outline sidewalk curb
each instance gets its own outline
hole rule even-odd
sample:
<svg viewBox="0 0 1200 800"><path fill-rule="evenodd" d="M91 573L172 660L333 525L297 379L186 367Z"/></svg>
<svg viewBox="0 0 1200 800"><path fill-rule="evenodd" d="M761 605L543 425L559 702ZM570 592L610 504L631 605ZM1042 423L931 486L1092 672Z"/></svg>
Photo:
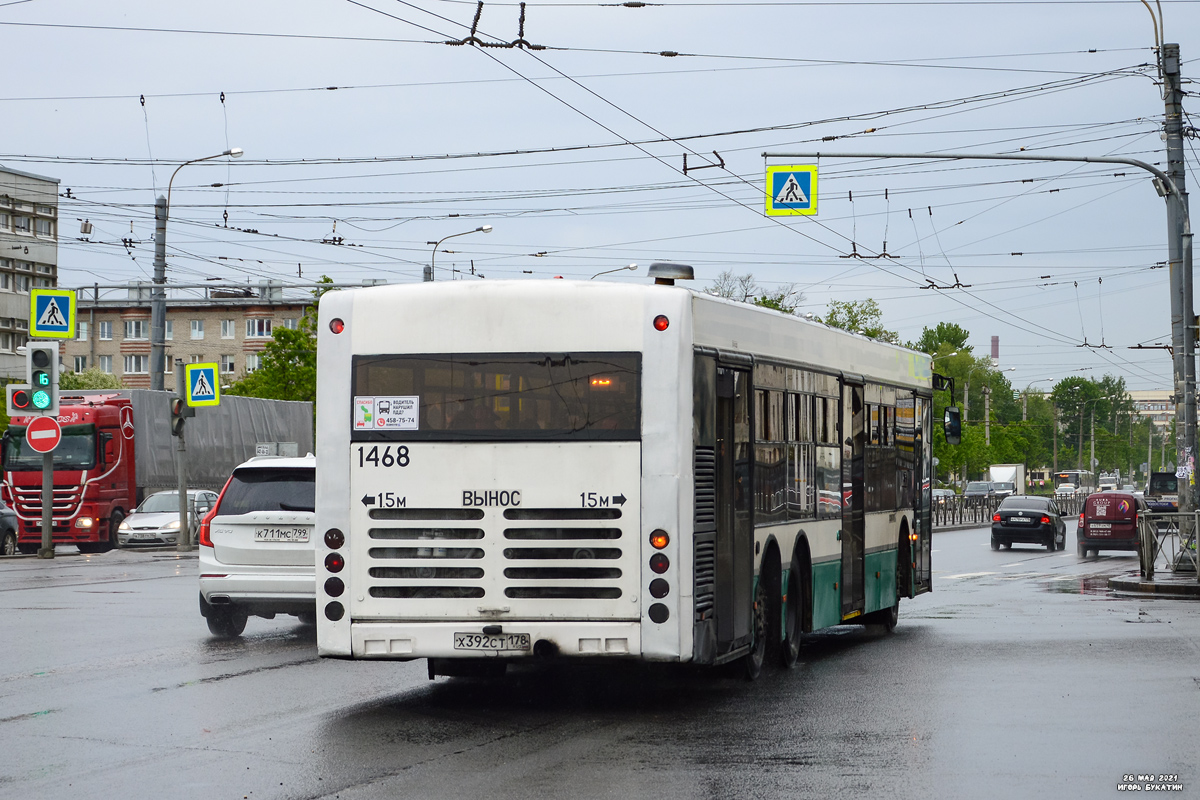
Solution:
<svg viewBox="0 0 1200 800"><path fill-rule="evenodd" d="M1172 579L1168 581L1145 580L1137 574L1127 576L1109 578L1108 585L1111 590L1121 592L1153 595L1172 598L1200 599L1200 583L1191 578L1181 579Z"/></svg>

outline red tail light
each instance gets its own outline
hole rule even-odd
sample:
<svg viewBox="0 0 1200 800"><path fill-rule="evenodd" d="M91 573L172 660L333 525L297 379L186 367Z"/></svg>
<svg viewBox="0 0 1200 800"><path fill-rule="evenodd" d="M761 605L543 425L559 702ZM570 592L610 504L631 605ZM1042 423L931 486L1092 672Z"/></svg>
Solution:
<svg viewBox="0 0 1200 800"><path fill-rule="evenodd" d="M1050 517L1046 516L1042 516L1039 522L1043 525L1047 525L1051 523Z"/></svg>
<svg viewBox="0 0 1200 800"><path fill-rule="evenodd" d="M1084 524L1084 514L1082 511L1080 514L1078 523L1081 528Z"/></svg>
<svg viewBox="0 0 1200 800"><path fill-rule="evenodd" d="M999 513L998 512L993 515L992 520L995 522L999 522L1001 521L1001 517Z"/></svg>
<svg viewBox="0 0 1200 800"><path fill-rule="evenodd" d="M232 475L227 481L212 509L203 517L199 526L198 537L198 546L205 546L212 547L211 532L210 525L212 519L216 516L222 500L227 489L232 479Z"/></svg>

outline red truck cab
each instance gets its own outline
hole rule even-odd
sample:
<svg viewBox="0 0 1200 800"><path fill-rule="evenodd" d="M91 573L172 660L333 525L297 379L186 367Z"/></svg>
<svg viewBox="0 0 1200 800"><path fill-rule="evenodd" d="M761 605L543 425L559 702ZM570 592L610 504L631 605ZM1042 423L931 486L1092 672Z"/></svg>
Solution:
<svg viewBox="0 0 1200 800"><path fill-rule="evenodd" d="M82 553L103 552L115 546L117 526L137 504L133 414L129 398L116 395L95 394L60 398L58 421L62 429L62 440L54 452L53 513L53 543L76 545ZM13 417L0 445L3 479L0 492L18 516L18 546L22 552L36 552L41 542L42 494L42 455L28 446L24 434L31 417Z"/></svg>

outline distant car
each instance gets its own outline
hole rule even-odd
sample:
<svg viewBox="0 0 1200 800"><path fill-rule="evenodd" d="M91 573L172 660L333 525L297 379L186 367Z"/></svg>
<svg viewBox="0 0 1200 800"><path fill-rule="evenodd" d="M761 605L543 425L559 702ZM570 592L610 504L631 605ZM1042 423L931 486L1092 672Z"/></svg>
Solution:
<svg viewBox="0 0 1200 800"><path fill-rule="evenodd" d="M1160 512L1178 512L1178 480L1174 473L1166 472L1151 472L1144 498L1148 506L1152 510Z"/></svg>
<svg viewBox="0 0 1200 800"><path fill-rule="evenodd" d="M1016 493L1015 483L1011 482L993 482L993 495L999 497L1007 497Z"/></svg>
<svg viewBox="0 0 1200 800"><path fill-rule="evenodd" d="M177 490L167 490L150 495L117 527L117 547L156 546L176 544L179 537L179 494ZM189 519L192 534L198 529L199 519L211 509L218 497L217 493L209 490L188 490Z"/></svg>
<svg viewBox="0 0 1200 800"><path fill-rule="evenodd" d="M0 554L5 556L16 555L20 553L17 541L17 533L18 521L15 511L0 500Z"/></svg>
<svg viewBox="0 0 1200 800"><path fill-rule="evenodd" d="M962 497L969 499L989 498L995 495L994 483L984 481L968 482Z"/></svg>
<svg viewBox="0 0 1200 800"><path fill-rule="evenodd" d="M228 638L242 635L249 615L272 618L277 614L291 614L310 624L315 622L315 576L313 530L315 522L315 457L310 454L302 458L256 457L235 468L214 507L201 522L199 535L200 611L213 635Z"/></svg>
<svg viewBox="0 0 1200 800"><path fill-rule="evenodd" d="M1065 483L1055 487L1055 497L1060 499L1063 498L1072 498L1076 496L1077 490L1075 484Z"/></svg>
<svg viewBox="0 0 1200 800"><path fill-rule="evenodd" d="M1065 549L1065 524L1055 500L1047 497L1014 495L1003 499L992 518L991 549L998 550L1003 546L1010 548L1015 543L1043 544L1049 551Z"/></svg>
<svg viewBox="0 0 1200 800"><path fill-rule="evenodd" d="M1139 550L1139 540L1137 514L1148 510L1146 502L1129 492L1107 491L1090 495L1084 502L1076 535L1078 555L1083 558L1092 553L1098 555L1100 550Z"/></svg>
<svg viewBox="0 0 1200 800"><path fill-rule="evenodd" d="M951 498L955 497L956 493L950 489L932 489L932 503L939 505L944 505Z"/></svg>

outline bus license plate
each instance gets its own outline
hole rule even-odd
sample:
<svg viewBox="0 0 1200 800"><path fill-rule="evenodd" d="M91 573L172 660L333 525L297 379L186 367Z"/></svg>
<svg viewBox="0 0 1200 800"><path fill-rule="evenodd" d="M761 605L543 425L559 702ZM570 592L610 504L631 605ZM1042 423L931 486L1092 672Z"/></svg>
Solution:
<svg viewBox="0 0 1200 800"><path fill-rule="evenodd" d="M458 650L481 651L527 651L531 649L530 634L496 634L454 633L454 649Z"/></svg>
<svg viewBox="0 0 1200 800"><path fill-rule="evenodd" d="M255 528L254 541L259 542L287 542L304 543L309 541L309 532L307 528L299 527L283 527L273 528Z"/></svg>

